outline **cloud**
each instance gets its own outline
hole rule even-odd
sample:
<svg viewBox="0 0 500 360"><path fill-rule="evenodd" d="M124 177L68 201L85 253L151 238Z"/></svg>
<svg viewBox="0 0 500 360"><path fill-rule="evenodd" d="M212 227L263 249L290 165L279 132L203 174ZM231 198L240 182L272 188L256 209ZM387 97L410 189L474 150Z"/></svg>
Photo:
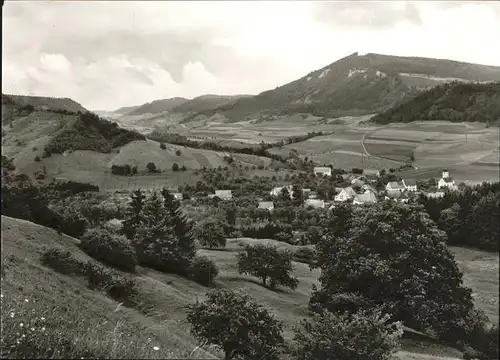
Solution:
<svg viewBox="0 0 500 360"><path fill-rule="evenodd" d="M33 94L73 98L91 109L111 109L175 96L194 97L207 93L230 94L240 93L251 94L277 87L357 51L412 56L423 56L500 65L500 50L494 45L500 37L500 4L483 2L444 3L440 2L284 2L280 1L214 2L32 2L8 2L4 5L2 23L3 30L2 75L3 91L8 93Z"/></svg>

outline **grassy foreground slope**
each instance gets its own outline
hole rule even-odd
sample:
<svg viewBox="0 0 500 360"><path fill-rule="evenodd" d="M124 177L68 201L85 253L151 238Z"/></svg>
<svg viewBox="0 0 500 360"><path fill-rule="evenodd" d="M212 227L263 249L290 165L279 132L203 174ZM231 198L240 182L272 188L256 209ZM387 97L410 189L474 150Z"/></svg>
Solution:
<svg viewBox="0 0 500 360"><path fill-rule="evenodd" d="M108 352L107 356L134 356L154 358L188 357L193 358L213 358L221 355L209 349L197 349L194 340L189 333L189 326L185 321L186 305L203 299L207 288L178 276L139 267L139 275L135 276L139 284L138 308L128 308L98 292L88 289L79 277L62 275L40 264L40 256L47 249L57 247L69 250L74 256L83 261L90 260L78 247L78 240L57 233L50 229L25 221L2 216L2 320L9 320L8 324L16 325L17 313L31 306L35 306L38 317L43 316L51 325L46 327L55 338L69 335L80 336L83 342L81 346ZM285 324L285 338L290 342L293 328L300 319L307 316L307 306L312 284L317 282L318 271L310 271L305 263L295 263L294 275L302 282L296 291L285 290L271 291L263 287L252 277L239 275L236 270L235 253L246 243L266 240L230 239L226 251L198 250L203 254L215 260L220 268L217 286L244 290L258 302L267 305ZM490 317L498 316L498 308L492 305L498 302L498 256L490 256L484 253L458 249L453 249L465 273L466 284L473 287L476 294L477 305L487 311ZM403 348L397 354L399 359L409 360L442 359L460 359L460 352L440 345L406 339ZM10 312L16 312L15 318L10 318ZM125 345L132 340L133 345ZM155 352L154 345L160 349ZM21 321L27 321L26 315Z"/></svg>
<svg viewBox="0 0 500 360"><path fill-rule="evenodd" d="M22 220L2 216L2 307L1 311L2 325L2 343L13 332L18 332L21 324L28 327L32 326L35 330L27 335L33 346L55 346L66 341L80 341L71 352L54 357L70 356L76 358L83 356L94 358L98 357L117 358L216 358L211 354L198 348L183 325L163 314L152 315L125 307L101 293L88 289L80 278L60 274L40 264L40 257L45 250L56 247L68 250L80 260L85 261L90 258L77 248L78 240L63 235L59 235L53 230ZM169 285L148 277L138 277L150 300L150 304L160 309L173 298L178 298L177 292ZM166 297L160 298L160 293Z"/></svg>
<svg viewBox="0 0 500 360"><path fill-rule="evenodd" d="M426 91L420 94L415 98L375 116L370 120L378 124L401 123L406 123L414 121L433 120L441 120L453 122L480 122L492 125L500 125L500 82L495 83L481 84L473 84L453 83L442 85Z"/></svg>

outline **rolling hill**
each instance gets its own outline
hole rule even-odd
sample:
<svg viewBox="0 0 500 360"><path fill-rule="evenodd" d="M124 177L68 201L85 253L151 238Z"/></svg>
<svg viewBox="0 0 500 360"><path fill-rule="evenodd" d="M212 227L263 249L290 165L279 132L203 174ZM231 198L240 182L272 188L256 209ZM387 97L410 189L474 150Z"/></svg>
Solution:
<svg viewBox="0 0 500 360"><path fill-rule="evenodd" d="M176 98L162 99L153 101L149 103L144 104L127 113L127 115L134 115L155 114L171 110L174 108L190 100L180 97L174 97Z"/></svg>
<svg viewBox="0 0 500 360"><path fill-rule="evenodd" d="M140 105L136 105L138 106L130 106L122 107L112 112L115 114L119 114L124 115L133 111L134 111L140 107Z"/></svg>
<svg viewBox="0 0 500 360"><path fill-rule="evenodd" d="M453 122L480 122L490 124L500 125L500 82L484 84L467 84L454 82L435 87L420 94L415 98L375 116L370 120L375 123L383 125L396 122L403 123L426 120L441 120Z"/></svg>
<svg viewBox="0 0 500 360"><path fill-rule="evenodd" d="M103 119L91 112L74 113L68 110L52 109L42 102L42 107L36 108L24 105L25 101L13 101L8 96L3 101L4 108L10 115L8 121L2 118L2 154L12 161L16 171L33 177L43 174L39 179L49 181L54 178L90 182L104 188L122 187L132 183L150 185L154 182L165 183L165 173L169 174L169 181L183 185L199 179L190 172L205 167L215 167L227 165L224 152L201 149L193 149L182 146L167 144L165 149L160 148L160 143L156 141L146 140L145 136L133 131L120 127L117 123ZM118 179L110 170L112 165L122 165L138 166L139 175L132 178ZM235 162L243 166L268 165L271 159L252 155L241 155ZM146 165L152 161L162 173L156 175L147 173ZM186 167L188 172L171 173L173 162ZM49 106L52 99L47 98Z"/></svg>
<svg viewBox="0 0 500 360"><path fill-rule="evenodd" d="M17 118L20 118L26 116L35 111L48 111L48 112L65 114L81 112L88 112L88 110L74 100L67 98L56 98L36 96L28 96L16 95L2 94L2 126L10 123Z"/></svg>
<svg viewBox="0 0 500 360"><path fill-rule="evenodd" d="M403 57L374 54L359 55L355 53L318 70L314 71L299 79L272 90L266 91L252 97L240 99L233 103L221 106L213 110L204 111L189 117L187 121L205 119L217 114L225 117L227 122L233 122L253 119L265 114L278 114L311 113L315 115L336 117L341 116L379 113L412 98L421 92L437 85L453 81L468 82L477 82L500 81L500 67L473 64L448 60L413 57Z"/></svg>

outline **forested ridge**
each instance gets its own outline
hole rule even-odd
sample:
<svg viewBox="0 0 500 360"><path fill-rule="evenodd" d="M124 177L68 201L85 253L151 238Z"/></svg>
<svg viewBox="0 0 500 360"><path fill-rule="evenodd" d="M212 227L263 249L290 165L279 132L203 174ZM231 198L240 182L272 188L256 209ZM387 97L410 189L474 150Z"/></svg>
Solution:
<svg viewBox="0 0 500 360"><path fill-rule="evenodd" d="M377 115L372 118L372 121L378 124L387 124L397 122L407 123L412 121L441 120L455 122L481 122L497 126L500 124L500 82L489 83L485 84L473 83L462 83L454 82L435 87L420 94L413 99Z"/></svg>

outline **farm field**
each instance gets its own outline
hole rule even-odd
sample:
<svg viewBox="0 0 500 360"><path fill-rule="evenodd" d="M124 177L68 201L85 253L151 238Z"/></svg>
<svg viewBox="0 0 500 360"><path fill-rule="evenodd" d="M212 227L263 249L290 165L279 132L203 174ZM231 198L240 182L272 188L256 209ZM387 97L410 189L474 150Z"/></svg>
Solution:
<svg viewBox="0 0 500 360"><path fill-rule="evenodd" d="M406 172L407 176L424 179L430 176L439 177L443 168L448 168L456 180L467 182L498 181L498 148L500 141L498 128L485 128L484 124L468 123L435 122L429 122L402 124L380 127L338 126L329 130L335 132L330 135L317 137L298 143L271 149L270 152L286 155L293 149L301 156L308 157L321 164L331 164L335 167L349 169L355 167L374 169L387 168L396 168L410 160L412 152L415 158L413 164L418 169ZM362 157L363 145L366 152Z"/></svg>
<svg viewBox="0 0 500 360"><path fill-rule="evenodd" d="M148 188L162 186L166 183L170 186L177 186L185 183L193 184L201 178L193 174L194 170L200 169L205 166L211 168L229 165L224 159L226 153L209 150L186 148L182 146L168 144L165 150L161 149L158 142L149 140L131 142L120 149L107 154L81 150L63 154L55 154L38 162L32 161L36 154L27 146L13 162L20 171L35 170L45 168L47 180L53 178L93 183L105 189L118 188L116 189L141 187ZM271 159L252 155L237 154L235 161L236 165L248 166L269 165ZM125 165L138 166L139 175L129 177L124 177L113 175L110 169L112 165ZM150 162L154 162L158 170L162 170L161 174L146 174L146 165ZM171 167L174 163L187 168L186 172L173 172ZM178 150L182 151L180 155L175 154Z"/></svg>
<svg viewBox="0 0 500 360"><path fill-rule="evenodd" d="M8 268L2 285L3 301L19 297L37 298L37 304L64 304L69 308L77 306L84 310L89 321L101 321L105 319L113 326L118 319L123 320L122 328L133 328L146 336L154 335L155 340L165 349L176 349L177 353L172 353L166 358L179 356L193 350L196 345L190 334L188 325L185 321L185 306L198 300L203 300L207 288L174 275L165 274L149 269L143 269L138 277L141 301L147 307L154 310L144 314L127 307L117 307L116 303L100 294L87 289L75 278L58 274L40 264L39 257L43 250L55 246L67 249L84 261L89 258L76 247L77 241L64 235L60 236L54 231L32 223L2 216L2 237L3 255L16 258ZM259 302L270 308L273 313L285 323L285 337L289 341L292 335L292 328L301 319L307 316L307 307L312 285L317 283L318 271L310 271L306 264L296 262L294 274L301 282L296 291L286 290L271 291L263 287L252 277L239 275L236 270L235 253L246 243L280 243L272 240L241 239L228 239L228 245L225 251L206 250L202 249L198 251L215 260L220 268L218 286L244 290ZM492 320L498 319L498 255L458 248L452 249L465 275L465 283L473 288L477 305L486 311ZM454 349L430 343L407 339L397 357L402 360L451 359L460 359L460 352ZM215 353L200 349L198 353L189 357L200 358L212 358ZM295 247L288 244L278 244L293 251ZM68 317L73 312L66 312Z"/></svg>
<svg viewBox="0 0 500 360"><path fill-rule="evenodd" d="M294 115L289 117L282 117L276 120L270 121L258 121L254 120L231 123L218 123L212 122L201 124L197 126L191 123L170 127L169 131L178 133L182 135L201 137L211 140L229 141L233 143L240 143L257 144L263 142L275 142L290 137L306 134L313 131L330 131L338 125L327 124L321 117Z"/></svg>

